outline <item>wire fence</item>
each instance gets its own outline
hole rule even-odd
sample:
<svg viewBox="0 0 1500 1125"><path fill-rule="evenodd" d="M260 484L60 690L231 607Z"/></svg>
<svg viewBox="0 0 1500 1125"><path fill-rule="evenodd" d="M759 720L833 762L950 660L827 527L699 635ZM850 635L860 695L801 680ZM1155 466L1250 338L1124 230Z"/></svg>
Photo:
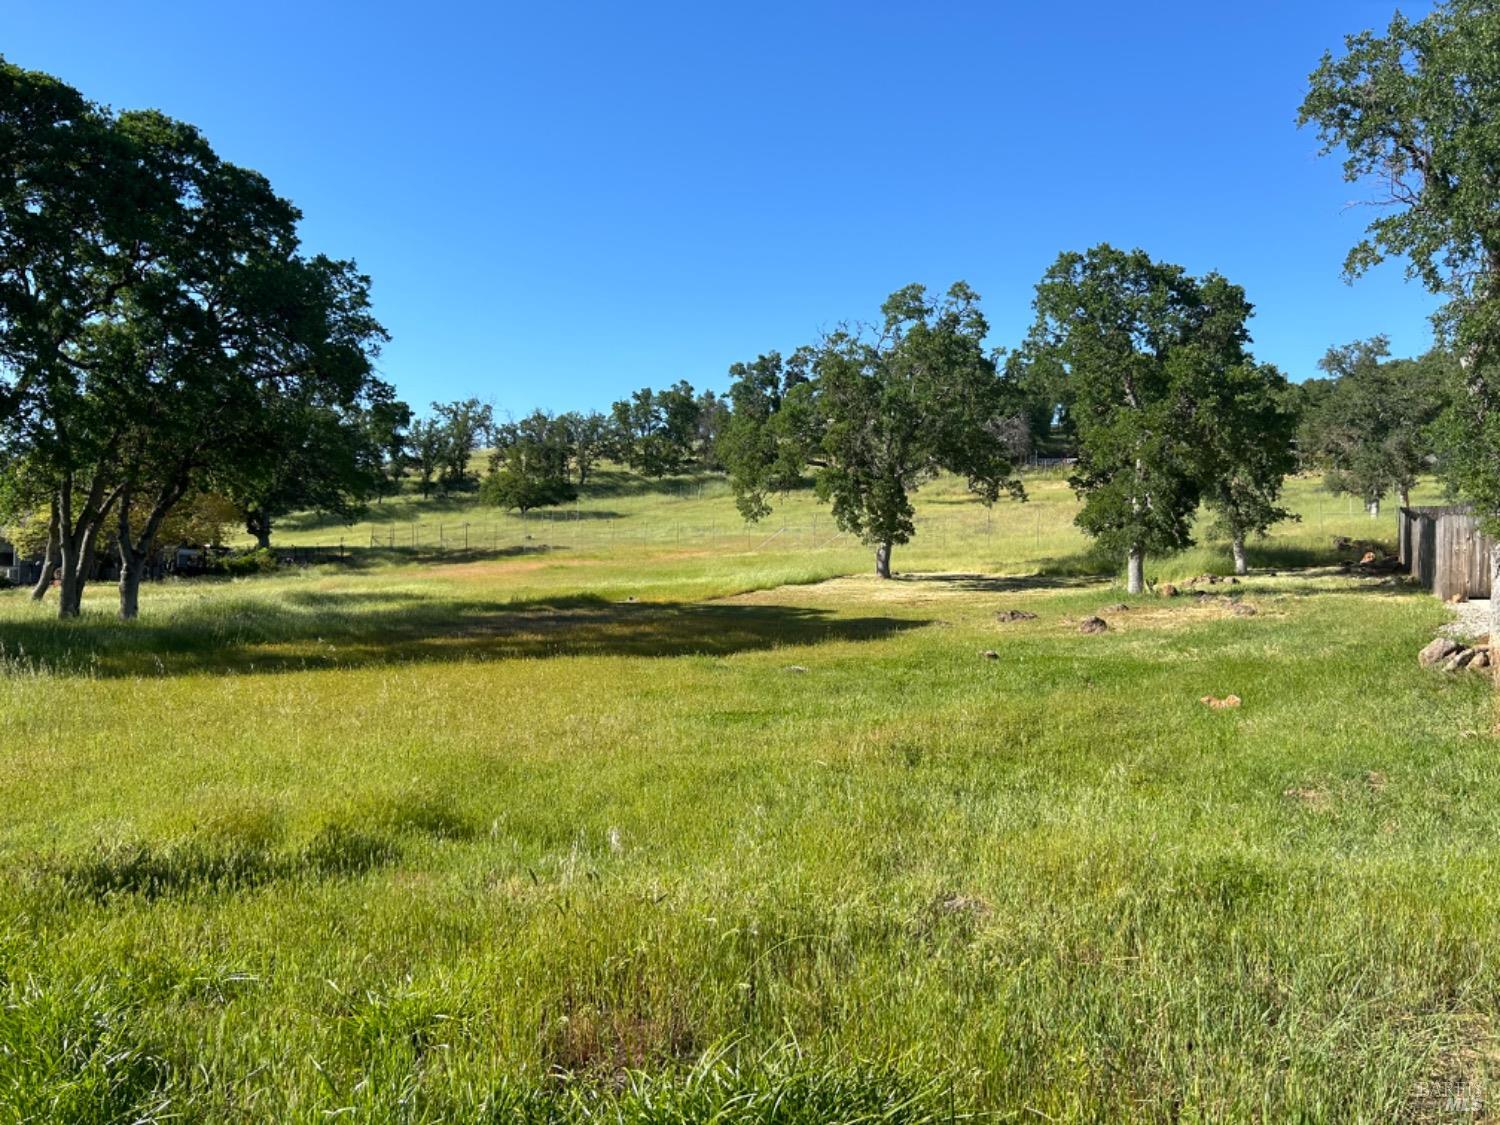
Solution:
<svg viewBox="0 0 1500 1125"><path fill-rule="evenodd" d="M314 546L273 547L280 562L296 565L358 560L370 553L462 556L509 555L565 550L591 554L680 551L727 553L794 553L867 549L859 536L839 528L827 511L794 518L773 517L756 525L734 519L682 520L591 514L585 511L530 513L526 518L397 520ZM1084 541L1071 522L1071 512L1055 511L1056 505L1030 505L1009 508L973 506L959 513L916 517L912 545L935 550L1024 544L1037 550L1062 538L1070 545Z"/></svg>
<svg viewBox="0 0 1500 1125"><path fill-rule="evenodd" d="M520 516L496 513L489 518L464 518L465 513L412 520L396 518L311 545L273 547L282 563L298 565L357 560L372 552L423 555L511 555L562 550L594 554L680 550L730 553L836 551L866 549L859 536L841 530L827 511L791 510L754 525L735 518L704 517L700 509L681 521L663 517L659 509L645 515L579 507L533 512ZM1054 500L1033 501L1019 505L1003 503L988 508L973 501L939 505L949 511L917 516L911 543L904 549L977 555L998 552L1040 555L1087 549L1088 539L1074 524L1075 505ZM1362 509L1346 497L1318 497L1302 514L1301 523L1283 526L1304 532L1355 531L1385 524L1384 515L1370 522ZM682 499L698 499L697 488L684 488Z"/></svg>

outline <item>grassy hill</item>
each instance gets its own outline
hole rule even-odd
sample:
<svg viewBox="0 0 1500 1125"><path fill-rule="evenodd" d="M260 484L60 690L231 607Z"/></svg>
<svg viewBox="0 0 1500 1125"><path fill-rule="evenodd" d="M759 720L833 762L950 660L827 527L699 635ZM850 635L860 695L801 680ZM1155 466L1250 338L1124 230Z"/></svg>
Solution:
<svg viewBox="0 0 1500 1125"><path fill-rule="evenodd" d="M1032 478L1033 502L985 511L945 481L922 493L919 541L896 553L897 581L874 581L867 549L841 540L808 495L748 533L717 480L646 483L610 474L565 519L511 521L457 502L389 501L353 530L287 520L278 540L387 544L353 562L236 581L164 583L146 590L139 623L112 622L109 590L95 590L83 620L59 624L15 591L0 600L0 1121L571 1121L1063 1120L1438 1120L1493 1088L1500 929L1500 785L1488 683L1419 670L1413 655L1447 616L1431 596L1333 568L1333 535L1391 538L1395 516L1375 522L1298 481L1291 498L1303 517L1251 553L1259 572L1206 598L1126 600L1070 524L1073 504L1061 479ZM1164 580L1227 567L1227 550L1212 544L1147 567ZM390 549L390 533L416 522L418 545ZM1242 707L1211 711L1199 698L1233 693ZM1097 612L1110 630L1081 636L1079 619ZM467 519L469 551L447 539Z"/></svg>
<svg viewBox="0 0 1500 1125"><path fill-rule="evenodd" d="M486 505L470 494L423 498L411 490L370 507L364 519L347 526L327 517L293 516L278 523L274 541L279 544L387 551L393 560L548 551L565 552L569 558L652 558L654 570L662 555L723 556L729 569L738 572L748 554L764 559L801 558L826 575L871 569L871 550L839 531L810 488L780 498L771 517L749 525L737 513L727 482L717 473L648 480L619 469L604 469L589 481L575 504L522 516ZM1005 500L987 509L954 478L939 478L916 494L918 536L895 551L896 569L968 568L1009 573L1113 573L1121 563L1097 556L1073 521L1078 507L1063 472L1029 473L1026 502ZM1284 502L1300 519L1279 525L1251 554L1263 566L1335 560L1329 546L1332 536L1392 540L1394 510L1372 521L1351 498L1326 494L1315 476L1290 480ZM1201 549L1154 561L1147 571L1167 580L1229 567L1228 544L1209 542ZM1439 486L1427 480L1413 494L1413 503L1441 503Z"/></svg>

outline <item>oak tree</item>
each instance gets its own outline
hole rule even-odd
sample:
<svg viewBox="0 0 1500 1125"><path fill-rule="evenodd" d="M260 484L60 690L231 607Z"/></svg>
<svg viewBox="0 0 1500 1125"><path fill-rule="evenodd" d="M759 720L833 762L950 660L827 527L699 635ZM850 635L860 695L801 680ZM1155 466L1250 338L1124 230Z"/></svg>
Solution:
<svg viewBox="0 0 1500 1125"><path fill-rule="evenodd" d="M1345 260L1345 272L1351 279L1389 256L1406 259L1408 272L1445 301L1435 321L1442 337L1454 352L1462 369L1441 427L1441 468L1450 483L1470 500L1487 531L1500 534L1500 170L1500 8L1483 0L1448 0L1417 21L1397 12L1382 35L1370 30L1347 36L1342 54L1326 53L1311 76L1299 121L1316 129L1325 153L1343 152L1345 179L1363 185L1379 210ZM1500 541L1497 537L1490 564L1496 587L1500 589ZM1500 634L1500 598L1495 598L1491 627Z"/></svg>
<svg viewBox="0 0 1500 1125"><path fill-rule="evenodd" d="M1036 319L1022 352L1023 362L1055 372L1078 442L1078 464L1070 482L1084 503L1075 521L1105 548L1126 557L1129 593L1143 592L1146 554L1180 549L1190 544L1193 520L1204 489L1206 433L1214 428L1209 418L1198 414L1203 389L1247 360L1245 323L1252 310L1241 289L1213 274L1198 280L1178 266L1152 260L1142 249L1125 252L1103 243L1084 253L1066 252L1049 268L1035 290Z"/></svg>
<svg viewBox="0 0 1500 1125"><path fill-rule="evenodd" d="M988 329L975 292L961 281L936 299L919 284L900 289L882 304L882 322L870 328L840 328L798 359L807 364L806 382L788 378L777 357L765 357L742 368L730 393L737 417L747 405L755 411L732 422L723 449L741 512L752 521L770 513L769 494L790 487L803 465L810 466L818 496L831 504L835 524L875 548L876 575L890 578L892 550L916 533L911 493L941 471L960 475L986 505L1004 494L1025 498L1015 471L1014 419L1022 404L985 344Z"/></svg>

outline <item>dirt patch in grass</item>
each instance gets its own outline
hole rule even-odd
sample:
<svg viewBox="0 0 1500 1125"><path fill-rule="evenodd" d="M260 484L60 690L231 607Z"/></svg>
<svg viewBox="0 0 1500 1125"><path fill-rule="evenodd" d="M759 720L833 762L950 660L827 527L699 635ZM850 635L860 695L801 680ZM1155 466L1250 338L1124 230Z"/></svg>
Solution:
<svg viewBox="0 0 1500 1125"><path fill-rule="evenodd" d="M1302 807L1316 813L1326 813L1333 808L1333 798L1329 788L1322 786L1292 786L1283 791L1284 797Z"/></svg>
<svg viewBox="0 0 1500 1125"><path fill-rule="evenodd" d="M630 1072L680 1065L693 1057L701 1047L682 1004L667 1004L664 1011L645 1012L631 1008L588 1004L569 994L554 1011L545 1014L539 1037L539 1053L546 1073L558 1077L587 1079L622 1089Z"/></svg>
<svg viewBox="0 0 1500 1125"><path fill-rule="evenodd" d="M1009 576L972 573L906 574L891 580L882 580L869 575L847 576L795 587L783 587L762 593L779 596L794 588L821 599L861 603L897 604L915 606L950 603L956 600L973 602L978 594L1010 595L1024 594L1030 597L1054 597L1076 592L1081 589L1108 585L1104 580L1080 580L1046 576ZM754 599L756 594L748 594L734 600Z"/></svg>

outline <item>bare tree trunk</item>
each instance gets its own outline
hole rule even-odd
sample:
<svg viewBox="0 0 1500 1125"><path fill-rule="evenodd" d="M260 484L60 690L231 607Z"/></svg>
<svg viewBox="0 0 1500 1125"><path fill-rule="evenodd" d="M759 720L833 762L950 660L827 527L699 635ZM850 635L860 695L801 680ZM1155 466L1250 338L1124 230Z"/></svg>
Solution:
<svg viewBox="0 0 1500 1125"><path fill-rule="evenodd" d="M261 509L246 514L246 529L248 533L255 537L258 549L267 550L271 547L271 535L272 525L270 515Z"/></svg>
<svg viewBox="0 0 1500 1125"><path fill-rule="evenodd" d="M132 620L139 616L139 591L145 567L145 557L132 557L122 562L119 584L119 617L123 620ZM138 552L132 552L132 556L138 556Z"/></svg>
<svg viewBox="0 0 1500 1125"><path fill-rule="evenodd" d="M1144 563L1145 553L1143 547L1133 545L1128 552L1127 593L1134 595L1138 595L1144 592Z"/></svg>
<svg viewBox="0 0 1500 1125"><path fill-rule="evenodd" d="M84 560L92 558L92 551L87 548L84 540L91 538L86 528L62 537L59 552L59 617L77 617L81 610L81 600L88 575L88 563Z"/></svg>
<svg viewBox="0 0 1500 1125"><path fill-rule="evenodd" d="M131 495L128 489L121 497L118 518L118 546L121 568L119 583L119 617L123 620L133 620L139 615L139 589L161 524L187 489L187 471L184 467L179 479L165 486L157 495L139 536L135 536L130 522ZM261 523L269 535L269 519Z"/></svg>
<svg viewBox="0 0 1500 1125"><path fill-rule="evenodd" d="M1235 575L1243 576L1248 573L1248 563L1245 536L1242 532L1235 534L1232 540L1232 551Z"/></svg>
<svg viewBox="0 0 1500 1125"><path fill-rule="evenodd" d="M31 592L31 599L39 601L43 599L53 580L57 566L59 549L58 534L58 509L55 499L52 503L48 537L39 576Z"/></svg>
<svg viewBox="0 0 1500 1125"><path fill-rule="evenodd" d="M59 591L59 618L77 617L80 611L82 591L75 563L67 557L67 551L63 552L63 563L60 568Z"/></svg>
<svg viewBox="0 0 1500 1125"><path fill-rule="evenodd" d="M65 482L58 495L58 540L60 581L59 618L75 617L80 613L82 595L93 568L96 538L99 528L120 494L120 488L107 492L102 479L97 474L86 495L82 508L75 516L72 480Z"/></svg>
<svg viewBox="0 0 1500 1125"><path fill-rule="evenodd" d="M95 558L95 546L98 529L105 513L101 512L97 518L81 529L72 537L72 542L65 538L61 550L61 566L62 576L60 586L59 617L77 617L81 611L81 600L88 581L92 574Z"/></svg>
<svg viewBox="0 0 1500 1125"><path fill-rule="evenodd" d="M891 542L884 542L877 546L875 558L875 568L877 576L882 579L887 579L891 578L890 561L892 546Z"/></svg>
<svg viewBox="0 0 1500 1125"><path fill-rule="evenodd" d="M1400 506L1403 508L1410 508L1410 491L1409 486L1403 484L1400 488Z"/></svg>

